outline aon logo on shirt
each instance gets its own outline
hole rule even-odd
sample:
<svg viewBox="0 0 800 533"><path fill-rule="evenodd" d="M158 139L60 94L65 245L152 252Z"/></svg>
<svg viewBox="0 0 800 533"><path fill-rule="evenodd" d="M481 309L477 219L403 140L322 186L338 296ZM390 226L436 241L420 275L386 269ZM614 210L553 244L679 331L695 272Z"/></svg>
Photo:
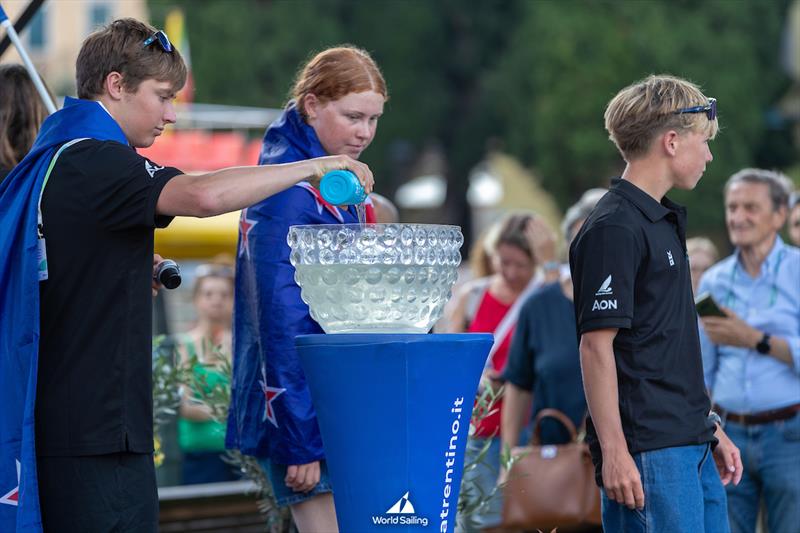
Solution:
<svg viewBox="0 0 800 533"><path fill-rule="evenodd" d="M592 307L592 311L603 310L617 310L618 307L616 298L613 300L595 300Z"/></svg>

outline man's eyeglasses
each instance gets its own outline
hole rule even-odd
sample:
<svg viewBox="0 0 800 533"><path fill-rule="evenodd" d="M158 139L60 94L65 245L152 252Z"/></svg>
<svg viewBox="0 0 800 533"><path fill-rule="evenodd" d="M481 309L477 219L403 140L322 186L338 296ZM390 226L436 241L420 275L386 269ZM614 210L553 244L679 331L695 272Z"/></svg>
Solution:
<svg viewBox="0 0 800 533"><path fill-rule="evenodd" d="M157 42L163 51L170 53L173 51L173 46L165 32L163 30L159 30L149 37L143 41L142 48L146 48L152 44Z"/></svg>
<svg viewBox="0 0 800 533"><path fill-rule="evenodd" d="M696 106L680 109L673 112L673 114L690 114L705 113L709 121L715 120L717 113L717 102L715 98L709 98L709 103L705 105Z"/></svg>

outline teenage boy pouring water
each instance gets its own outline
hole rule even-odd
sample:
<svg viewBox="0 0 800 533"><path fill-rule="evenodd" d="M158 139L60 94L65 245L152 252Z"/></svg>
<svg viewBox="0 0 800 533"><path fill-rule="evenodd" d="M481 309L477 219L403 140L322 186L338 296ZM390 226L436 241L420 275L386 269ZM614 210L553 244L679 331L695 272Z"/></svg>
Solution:
<svg viewBox="0 0 800 533"><path fill-rule="evenodd" d="M119 19L85 39L77 61L78 99L67 99L65 107L46 120L30 154L0 186L0 225L11 230L0 238L0 275L20 282L0 285L0 316L31 316L12 327L12 341L0 343L3 372L21 360L34 369L38 357L38 384L24 376L13 382L18 399L35 396L35 464L20 467L19 508L36 509L37 480L43 528L52 531L157 531L158 505L153 458L151 348L151 286L154 266L153 235L155 227L164 227L176 216L205 217L244 208L306 179L315 182L328 170L347 168L354 171L369 193L373 179L367 166L346 156L323 157L291 164L230 168L191 177L174 168L161 166L137 154L135 148L150 146L167 125L176 121L173 99L186 80L185 62L164 33L133 19ZM31 450L28 416L17 428L3 434L3 466ZM47 262L29 260L26 253L38 253L46 252ZM38 526L36 517L27 516L22 522Z"/></svg>

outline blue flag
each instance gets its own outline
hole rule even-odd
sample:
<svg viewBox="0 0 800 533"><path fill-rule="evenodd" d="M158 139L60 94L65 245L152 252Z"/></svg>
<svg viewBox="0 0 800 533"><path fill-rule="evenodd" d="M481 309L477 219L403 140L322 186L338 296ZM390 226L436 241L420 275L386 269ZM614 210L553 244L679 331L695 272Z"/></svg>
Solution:
<svg viewBox="0 0 800 533"><path fill-rule="evenodd" d="M46 119L30 152L12 171L0 185L0 308L0 532L42 531L37 482L34 422L40 329L39 288L37 246L37 217L39 196L48 167L60 145L73 139L90 138L127 144L126 137L117 123L98 103L67 98L63 108Z"/></svg>
<svg viewBox="0 0 800 533"><path fill-rule="evenodd" d="M286 240L290 225L354 223L358 221L354 208L345 210L328 204L310 184L301 183L243 210L241 215L236 278L233 342L233 379L226 440L226 446L259 457L269 457L281 464L304 464L324 458L321 438L315 412L294 343L296 335L322 332L320 326L311 318L308 307L301 299L299 286L294 281L294 269L289 260L290 250ZM327 155L313 128L305 123L293 103L266 130L259 164L288 163Z"/></svg>
<svg viewBox="0 0 800 533"><path fill-rule="evenodd" d="M323 458L322 443L312 402L294 345L296 334L323 333L318 324L311 319L307 305L301 300L300 289L294 281L294 268L289 261L289 247L285 238L291 224L358 222L354 213L323 204L311 186L306 184L292 187L242 211L237 262L233 341L233 380L226 441L227 446L258 457L269 457L281 464L304 464ZM313 129L305 124L294 106L290 105L266 131L260 164L286 163L326 155Z"/></svg>

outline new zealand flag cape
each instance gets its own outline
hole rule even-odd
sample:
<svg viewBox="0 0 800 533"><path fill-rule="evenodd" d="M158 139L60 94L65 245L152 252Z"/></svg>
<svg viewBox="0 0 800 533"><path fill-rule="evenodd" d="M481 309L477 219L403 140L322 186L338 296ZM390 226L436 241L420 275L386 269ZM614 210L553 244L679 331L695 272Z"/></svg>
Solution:
<svg viewBox="0 0 800 533"><path fill-rule="evenodd" d="M301 299L299 286L294 281L295 268L289 262L288 230L291 225L358 223L354 208L343 210L324 201L313 187L304 182L241 211L236 280L233 343L234 361L231 402L225 446L259 457L269 457L275 462L289 465L310 463L324 457L315 411L295 347L295 335L324 332L310 316L308 307ZM293 104L289 104L279 118L269 126L264 137L259 164L288 163L327 155L312 127L306 124ZM367 221L375 221L370 208Z"/></svg>
<svg viewBox="0 0 800 533"><path fill-rule="evenodd" d="M59 146L73 139L90 138L127 143L126 137L116 122L98 103L67 98L63 108L46 119L30 152L0 184L0 311L0 442L0 532L42 531L37 482L34 421L40 328L39 290L37 246L37 217L39 196L48 167Z"/></svg>

